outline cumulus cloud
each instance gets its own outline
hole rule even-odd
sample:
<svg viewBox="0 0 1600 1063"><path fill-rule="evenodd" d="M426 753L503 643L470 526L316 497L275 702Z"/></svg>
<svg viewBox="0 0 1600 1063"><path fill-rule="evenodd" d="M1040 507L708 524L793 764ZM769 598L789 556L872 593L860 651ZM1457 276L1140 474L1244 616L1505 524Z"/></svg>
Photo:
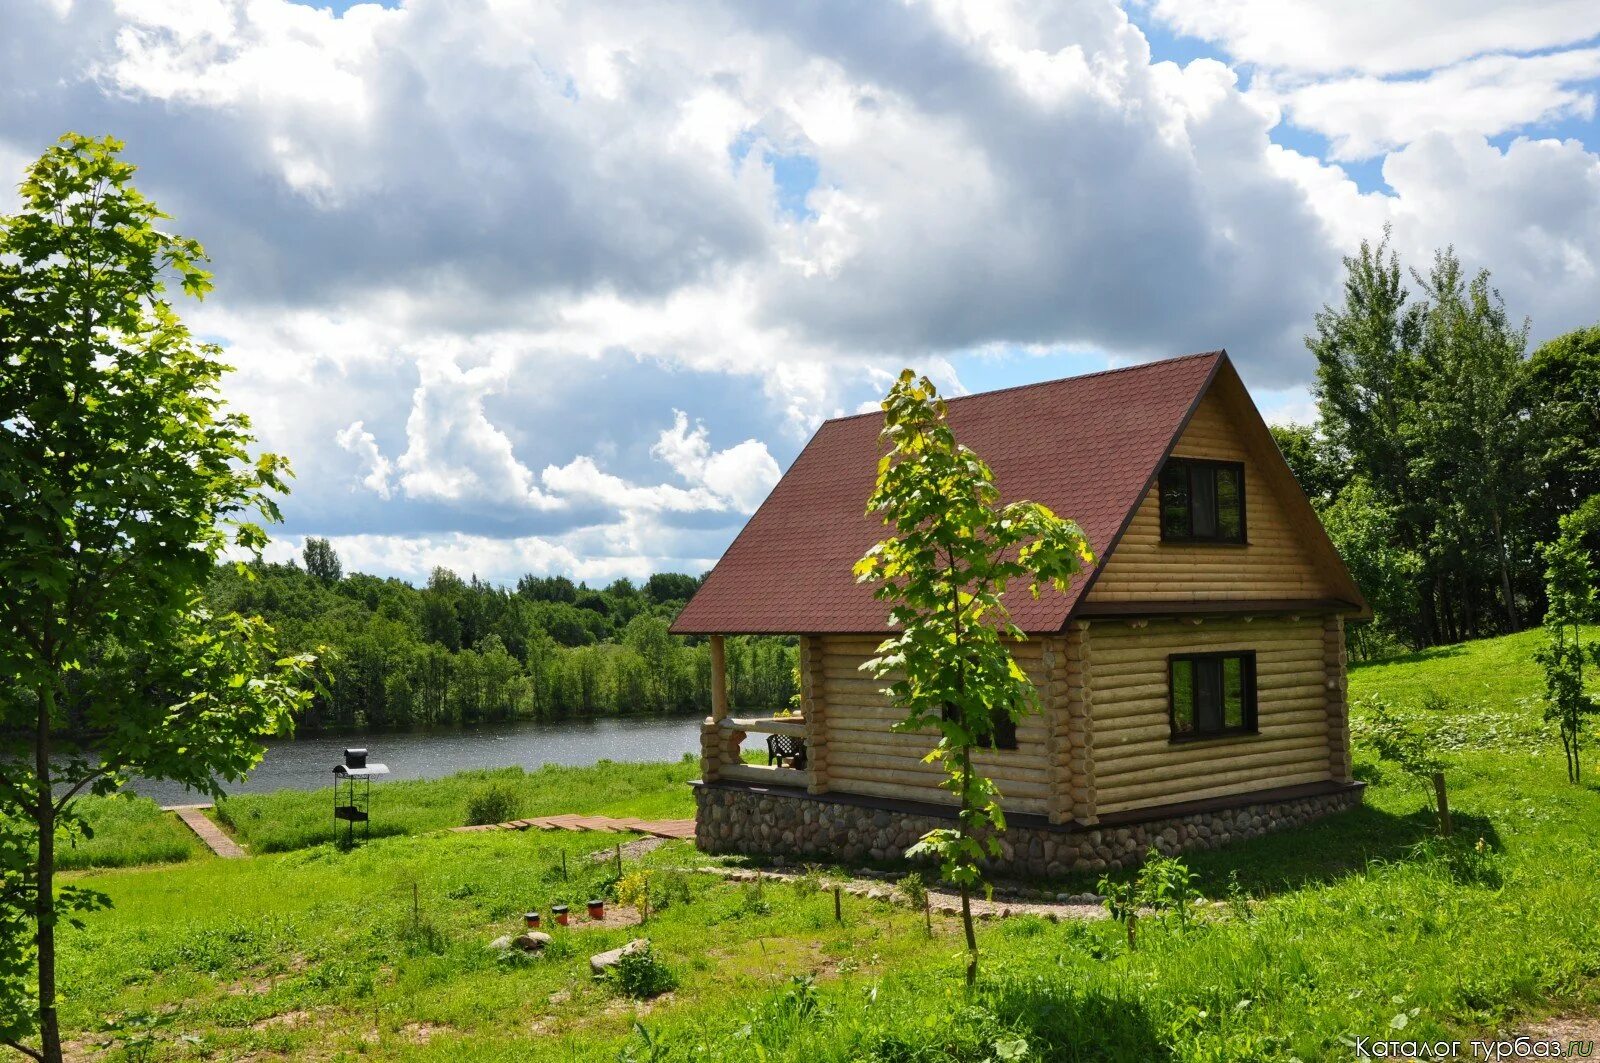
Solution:
<svg viewBox="0 0 1600 1063"><path fill-rule="evenodd" d="M190 319L240 366L228 393L299 470L288 535L332 534L352 565L415 575L435 563L510 575L521 569L640 576L654 566L697 571L720 551L821 418L863 407L908 363L958 393L995 358L1093 350L1108 364L1226 345L1251 381L1293 407L1310 367L1300 339L1318 305L1338 294L1339 255L1389 222L1408 254L1451 241L1547 333L1590 320L1600 235L1595 154L1579 140L1486 140L1536 123L1593 116L1594 4L1543 0L1508 13L1484 0L1388 4L1354 17L1335 0L1150 0L1133 12L1216 44L1219 59L1166 63L1116 2L941 1L866 7L842 0L807 3L466 4L437 0L331 11L280 0L26 0L0 6L0 166L35 153L63 129L112 130L127 140L144 188L212 251L220 288ZM1338 163L1382 155L1387 193L1358 189ZM1333 144L1326 158L1274 142L1289 122Z"/></svg>

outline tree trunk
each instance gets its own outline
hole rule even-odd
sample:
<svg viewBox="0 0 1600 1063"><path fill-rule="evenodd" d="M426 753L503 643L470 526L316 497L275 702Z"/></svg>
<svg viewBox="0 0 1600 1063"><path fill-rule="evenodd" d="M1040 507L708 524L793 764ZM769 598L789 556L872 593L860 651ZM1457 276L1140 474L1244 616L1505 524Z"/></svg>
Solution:
<svg viewBox="0 0 1600 1063"><path fill-rule="evenodd" d="M962 914L968 955L965 976L965 983L969 992L974 987L977 974L978 955L974 924L970 904L970 888L964 881L960 887Z"/></svg>
<svg viewBox="0 0 1600 1063"><path fill-rule="evenodd" d="M42 1059L49 1063L62 1063L62 1054L56 1001L55 942L55 919L53 889L54 863L54 809L49 760L52 717L55 702L54 691L47 686L41 693L36 736L36 769L39 789L36 799L35 817L38 830L38 846L34 919L36 928L38 1007Z"/></svg>
<svg viewBox="0 0 1600 1063"><path fill-rule="evenodd" d="M1515 603L1511 577L1509 553L1502 527L1502 520L1497 510L1492 515L1492 522L1498 548L1500 580L1509 626L1508 631L1514 632L1520 629L1520 619Z"/></svg>
<svg viewBox="0 0 1600 1063"><path fill-rule="evenodd" d="M1436 796L1440 835L1447 838L1453 834L1453 823L1449 806L1445 774L1441 772L1434 772L1431 777Z"/></svg>

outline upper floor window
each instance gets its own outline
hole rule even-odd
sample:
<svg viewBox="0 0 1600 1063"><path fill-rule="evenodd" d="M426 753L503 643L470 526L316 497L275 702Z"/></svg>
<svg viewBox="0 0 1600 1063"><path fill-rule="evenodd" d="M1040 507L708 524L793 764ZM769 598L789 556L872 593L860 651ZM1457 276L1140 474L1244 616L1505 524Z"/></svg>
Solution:
<svg viewBox="0 0 1600 1063"><path fill-rule="evenodd" d="M1161 538L1169 542L1199 542L1244 543L1246 539L1245 523L1244 468L1242 463L1171 457L1162 468L1159 486Z"/></svg>
<svg viewBox="0 0 1600 1063"><path fill-rule="evenodd" d="M1255 733L1258 729L1257 720L1255 652L1251 651L1173 655L1169 657L1169 690L1172 739L1177 740Z"/></svg>

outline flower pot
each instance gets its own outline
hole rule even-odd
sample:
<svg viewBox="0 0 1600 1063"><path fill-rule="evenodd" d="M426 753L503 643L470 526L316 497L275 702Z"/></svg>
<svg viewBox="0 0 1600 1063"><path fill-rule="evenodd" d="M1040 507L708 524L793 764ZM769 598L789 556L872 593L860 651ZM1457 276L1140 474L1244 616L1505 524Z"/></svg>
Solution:
<svg viewBox="0 0 1600 1063"><path fill-rule="evenodd" d="M591 920L603 920L605 916L604 900L600 899L593 899L588 902L588 915Z"/></svg>
<svg viewBox="0 0 1600 1063"><path fill-rule="evenodd" d="M535 911L531 911L524 913L525 924L528 929L538 929L541 923L541 916L539 912Z"/></svg>
<svg viewBox="0 0 1600 1063"><path fill-rule="evenodd" d="M568 925L568 912L569 910L567 905L553 905L551 910L555 921L557 925L565 926Z"/></svg>

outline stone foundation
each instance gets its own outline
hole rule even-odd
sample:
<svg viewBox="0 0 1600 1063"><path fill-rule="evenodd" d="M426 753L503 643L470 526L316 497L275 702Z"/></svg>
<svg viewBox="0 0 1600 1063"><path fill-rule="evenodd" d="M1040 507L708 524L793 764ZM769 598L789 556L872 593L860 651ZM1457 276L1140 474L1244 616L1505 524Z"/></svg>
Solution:
<svg viewBox="0 0 1600 1063"><path fill-rule="evenodd" d="M1098 872L1136 866L1152 846L1166 854L1210 848L1300 825L1359 804L1363 785L1327 782L1117 814L1094 826L1048 824L1040 816L1009 815L1007 831L1000 837L1001 857L989 863L992 872L1023 877L1057 877L1076 871ZM900 863L906 849L930 829L954 825L954 811L930 805L877 800L845 794L812 795L800 790L757 787L724 782L696 784L696 844L705 852L792 858L813 858L842 863Z"/></svg>

